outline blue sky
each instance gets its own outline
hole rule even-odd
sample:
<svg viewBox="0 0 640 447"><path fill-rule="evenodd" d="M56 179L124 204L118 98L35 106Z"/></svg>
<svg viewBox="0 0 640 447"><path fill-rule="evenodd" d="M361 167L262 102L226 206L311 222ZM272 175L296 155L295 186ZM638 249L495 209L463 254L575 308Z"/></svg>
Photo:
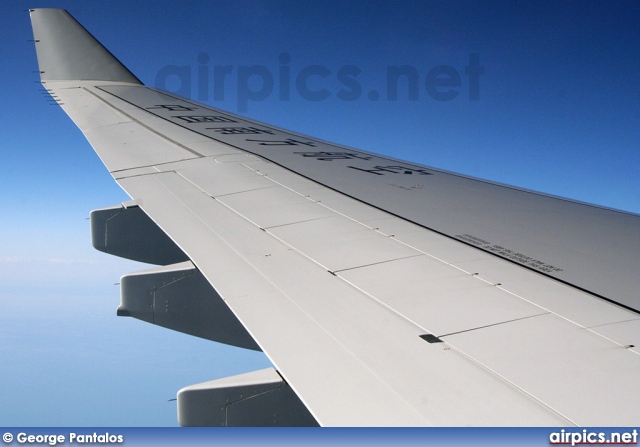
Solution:
<svg viewBox="0 0 640 447"><path fill-rule="evenodd" d="M640 214L640 30L637 25L640 7L637 2L559 1L526 2L232 1L119 1L105 2L12 0L0 4L2 53L1 87L5 106L1 111L2 133L0 251L0 425L46 426L51 425L176 425L175 404L169 401L182 386L267 366L264 357L114 315L119 302L118 277L146 266L104 255L91 249L87 217L91 210L127 200L81 134L58 106L50 105L41 93L27 7L64 7L145 83L181 92L219 108L338 143L486 179ZM397 100L387 97L387 69L402 66L417 74L417 98L410 99L406 80L399 81ZM444 67L450 78L460 77L460 84L428 91L429 76ZM483 68L476 100L466 68L475 56ZM315 102L296 82L309 67L319 66L307 80L308 91L329 93ZM232 66L222 88L214 89L215 67ZM350 89L339 73L352 72ZM451 91L453 98L444 101L436 93Z"/></svg>

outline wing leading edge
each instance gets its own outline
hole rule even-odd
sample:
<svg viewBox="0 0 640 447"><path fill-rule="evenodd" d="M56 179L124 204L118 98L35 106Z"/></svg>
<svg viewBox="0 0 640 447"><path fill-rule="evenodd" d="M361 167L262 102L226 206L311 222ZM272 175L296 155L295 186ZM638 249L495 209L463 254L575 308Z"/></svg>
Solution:
<svg viewBox="0 0 640 447"><path fill-rule="evenodd" d="M176 263L189 259L188 268L162 268L160 277L170 271L172 282L202 275L238 322L223 331L239 345L263 350L278 370L185 390L182 421L195 420L223 395L241 395L238 389L264 390L281 415L293 408L309 410L300 423L334 425L637 425L640 412L640 329L637 264L640 251L640 217L466 177L333 144L257 122L144 86L64 10L30 10L43 85L58 97L62 108L76 122L113 176L151 221L170 238ZM196 306L171 294L156 294L144 307L145 320L202 336L204 323L189 329L188 311ZM240 400L214 423L277 424L277 420L263 419L265 408L257 399ZM234 319L212 309L206 314L214 326ZM598 406L584 406L585 394L597 400ZM280 423L295 424L295 420L281 416ZM126 303L138 302L129 292Z"/></svg>

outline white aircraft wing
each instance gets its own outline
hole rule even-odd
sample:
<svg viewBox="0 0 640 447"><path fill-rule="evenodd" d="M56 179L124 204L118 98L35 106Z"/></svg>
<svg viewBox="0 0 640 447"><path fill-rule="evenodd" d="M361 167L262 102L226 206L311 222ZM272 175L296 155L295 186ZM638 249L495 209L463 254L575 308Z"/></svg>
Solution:
<svg viewBox="0 0 640 447"><path fill-rule="evenodd" d="M143 85L64 10L36 9L31 14L42 83L87 138L112 175L133 201L92 213L94 245L104 251L163 266L123 277L120 313L210 339L265 352L275 368L184 388L179 394L179 419L182 425L247 425L292 424L334 426L591 425L640 425L640 216L475 179L327 142L257 122Z"/></svg>

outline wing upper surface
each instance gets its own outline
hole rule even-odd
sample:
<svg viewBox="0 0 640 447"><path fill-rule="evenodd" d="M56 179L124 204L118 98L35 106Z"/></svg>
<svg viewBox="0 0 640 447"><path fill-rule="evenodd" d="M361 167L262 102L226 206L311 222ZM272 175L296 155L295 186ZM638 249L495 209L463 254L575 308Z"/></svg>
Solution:
<svg viewBox="0 0 640 447"><path fill-rule="evenodd" d="M43 79L43 84L61 98L62 106L86 136L118 183L188 256L218 292L320 423L324 425L597 425L636 425L640 407L638 313L636 268L640 246L639 217L481 181L340 146L259 123L121 79L109 80ZM34 28L59 13L35 10ZM593 395L599 406L584 406L584 395Z"/></svg>
<svg viewBox="0 0 640 447"><path fill-rule="evenodd" d="M310 179L392 214L471 245L635 310L640 310L640 299L636 292L640 286L640 277L637 273L640 249L640 216L571 201L475 179L324 142L216 110L164 93L159 93L146 88L111 86L102 90L181 127L272 161ZM611 265L610 269L601 269L602 264Z"/></svg>

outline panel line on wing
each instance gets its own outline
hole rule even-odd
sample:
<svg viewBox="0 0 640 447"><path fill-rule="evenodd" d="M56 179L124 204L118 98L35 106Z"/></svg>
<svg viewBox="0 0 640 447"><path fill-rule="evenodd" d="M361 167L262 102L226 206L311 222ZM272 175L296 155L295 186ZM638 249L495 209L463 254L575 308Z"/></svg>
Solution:
<svg viewBox="0 0 640 447"><path fill-rule="evenodd" d="M221 198L233 196L249 192L264 190L274 189L279 187L278 185L274 185L272 186L258 187L239 191L229 192L228 193L212 195L213 198Z"/></svg>
<svg viewBox="0 0 640 447"><path fill-rule="evenodd" d="M472 328L460 331L458 331L446 334L438 335L438 338L442 338L454 335L468 332L475 331L486 328L503 324L511 323L512 322L526 319L531 318L539 317L539 316L551 314L551 312L544 312L539 314L525 316L520 318L516 318L509 320Z"/></svg>
<svg viewBox="0 0 640 447"><path fill-rule="evenodd" d="M356 269L366 268L372 266L383 264L400 260L424 256L427 254L423 253L416 253L418 254L409 255L404 257L391 259L377 262L374 262L369 264L365 264L353 267L336 270L329 272L338 276L337 274L349 271Z"/></svg>
<svg viewBox="0 0 640 447"><path fill-rule="evenodd" d="M333 216L322 216L314 218L310 218L276 225L272 225L266 226L261 225L257 222L218 198L230 196L234 194L228 194L223 196L209 196L213 199L230 210L231 211L249 222L258 228L269 233L270 229L278 228L317 220L330 218ZM235 194L242 194L247 191L243 191ZM247 190L250 192L255 190Z"/></svg>
<svg viewBox="0 0 640 447"><path fill-rule="evenodd" d="M284 227L312 221L331 218L333 216L321 216L323 217L310 218L282 224L281 224L262 227L260 228L266 231L267 231L272 229Z"/></svg>
<svg viewBox="0 0 640 447"><path fill-rule="evenodd" d="M161 133L149 126L143 123L131 115L120 108L115 107L115 106L86 87L82 87L83 90L89 93L111 108L126 116L131 120L157 136L158 136L171 143L199 157L204 157L204 155L188 147L183 144L172 139Z"/></svg>

